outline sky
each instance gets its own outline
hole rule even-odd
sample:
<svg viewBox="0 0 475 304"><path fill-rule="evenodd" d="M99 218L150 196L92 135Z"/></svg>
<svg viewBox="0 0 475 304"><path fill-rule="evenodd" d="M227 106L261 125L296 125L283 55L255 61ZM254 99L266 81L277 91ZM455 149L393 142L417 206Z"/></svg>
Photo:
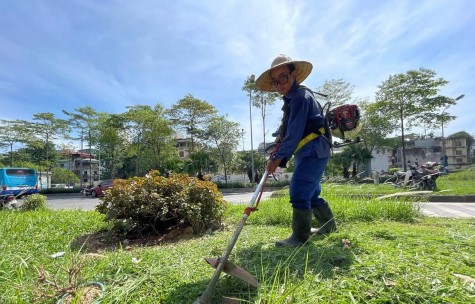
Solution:
<svg viewBox="0 0 475 304"><path fill-rule="evenodd" d="M449 83L438 93L448 97L466 96L445 111L458 118L444 126L445 137L460 130L475 135L475 113L473 103L475 92L475 0L386 0L319 0L229 1L225 0L177 1L146 0L126 1L96 0L44 1L32 0L26 1L0 0L0 119L18 119L31 120L35 113L52 112L59 118L66 118L62 110L72 111L80 107L90 106L100 112L124 113L128 106L162 104L166 109L188 94L211 104L223 115L240 124L245 133L243 146L247 151L251 144L249 97L241 88L250 74L258 76L267 69L278 54L285 54L296 60L304 60L313 63L313 72L303 84L314 89L321 86L327 80L342 79L354 86L353 99L364 98L374 101L378 86L393 75L421 68L432 69ZM266 142L272 140L270 135L279 125L282 100L278 100L270 110L267 119ZM252 131L254 149L264 139L259 109L252 108ZM442 130L434 130L435 135L440 137Z"/></svg>

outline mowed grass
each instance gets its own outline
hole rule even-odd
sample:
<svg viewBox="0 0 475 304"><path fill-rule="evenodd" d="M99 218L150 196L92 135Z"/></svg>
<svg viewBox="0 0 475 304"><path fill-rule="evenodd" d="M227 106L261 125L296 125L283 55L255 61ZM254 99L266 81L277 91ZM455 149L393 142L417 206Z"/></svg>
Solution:
<svg viewBox="0 0 475 304"><path fill-rule="evenodd" d="M333 195L364 196L365 198L374 197L402 192L414 192L410 188L400 187L395 187L390 181L376 185L372 183L366 184L361 184L355 183L351 180L348 182L343 182L339 183L327 182L323 183L322 192L322 196ZM475 167L470 167L470 168L438 177L436 181L437 187L434 192L426 194L426 196L433 195L475 195ZM284 195L288 194L288 188L282 189L284 190L275 191L276 196L280 194Z"/></svg>
<svg viewBox="0 0 475 304"><path fill-rule="evenodd" d="M306 246L296 249L275 247L274 242L290 235L291 208L286 195L261 202L257 211L251 214L231 254L230 260L246 269L260 280L260 287L255 289L233 277L223 274L218 282L212 303L221 303L221 296L241 298L244 303L475 303L475 283L469 279L475 277L475 221L423 217L420 213L420 204L401 199L379 200L340 195L337 191L327 189L324 196L332 205L340 230L327 237L313 237ZM99 213L91 211L0 212L0 280L1 284L0 303L55 303L66 287L94 281L102 282L107 289L101 303L192 303L206 287L214 271L202 258L217 257L223 254L240 219L245 205L233 205L228 207L225 230L160 245L150 246L129 245L125 242L117 249L88 250L88 246L81 247L81 243L90 235L109 228ZM51 254L65 252L64 256L53 258Z"/></svg>
<svg viewBox="0 0 475 304"><path fill-rule="evenodd" d="M475 195L475 167L473 166L468 169L442 176L437 179L437 185L441 195L445 194L454 195Z"/></svg>

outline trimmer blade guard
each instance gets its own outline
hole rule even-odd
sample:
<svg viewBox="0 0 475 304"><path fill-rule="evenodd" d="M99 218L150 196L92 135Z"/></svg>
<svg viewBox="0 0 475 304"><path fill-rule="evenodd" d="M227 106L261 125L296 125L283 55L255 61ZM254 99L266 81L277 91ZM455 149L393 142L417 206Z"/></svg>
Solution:
<svg viewBox="0 0 475 304"><path fill-rule="evenodd" d="M246 282L252 286L257 288L259 284L256 278L253 276L248 272L242 268L229 261L226 261L223 270L226 273L242 280ZM213 268L217 268L220 262L219 258L205 258L205 261L210 264ZM228 302L231 303L233 302ZM235 302L238 303L240 302Z"/></svg>

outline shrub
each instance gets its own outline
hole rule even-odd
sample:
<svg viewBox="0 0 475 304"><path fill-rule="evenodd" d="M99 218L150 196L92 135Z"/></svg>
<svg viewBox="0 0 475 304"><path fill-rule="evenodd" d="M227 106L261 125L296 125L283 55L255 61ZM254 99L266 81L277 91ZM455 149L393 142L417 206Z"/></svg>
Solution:
<svg viewBox="0 0 475 304"><path fill-rule="evenodd" d="M28 211L41 210L47 209L46 205L46 201L47 197L43 195L39 194L34 194L26 197L20 209L24 211Z"/></svg>
<svg viewBox="0 0 475 304"><path fill-rule="evenodd" d="M389 174L393 174L399 171L402 171L402 169L397 167L395 168L389 168L388 172Z"/></svg>
<svg viewBox="0 0 475 304"><path fill-rule="evenodd" d="M72 188L53 188L43 189L39 191L42 194L49 194L68 193L76 193L80 192L80 187L78 186L76 186Z"/></svg>
<svg viewBox="0 0 475 304"><path fill-rule="evenodd" d="M127 180L115 180L113 187L109 189L102 201L97 207L98 211L106 215L106 219L114 222L116 228L125 233L130 237L147 234L160 234L176 226L184 227L191 226L195 234L210 229L216 229L220 227L225 207L225 201L214 183L207 181L201 181L196 178L191 178L185 175L171 174L168 178L160 176L158 171L152 171L144 177L137 177Z"/></svg>

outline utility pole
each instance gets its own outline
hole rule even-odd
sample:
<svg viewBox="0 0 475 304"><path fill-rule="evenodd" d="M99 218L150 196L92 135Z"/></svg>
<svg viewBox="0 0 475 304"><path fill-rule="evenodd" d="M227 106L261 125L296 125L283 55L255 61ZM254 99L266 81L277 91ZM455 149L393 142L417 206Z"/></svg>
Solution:
<svg viewBox="0 0 475 304"><path fill-rule="evenodd" d="M252 183L256 182L255 181L254 161L253 148L253 141L252 122L252 109L251 111L252 105L252 88L250 88L249 93L249 105L250 123L250 127L251 147L251 168L252 172L251 173L252 179ZM252 75L250 77L250 83L254 83L255 79L255 77L256 76Z"/></svg>

